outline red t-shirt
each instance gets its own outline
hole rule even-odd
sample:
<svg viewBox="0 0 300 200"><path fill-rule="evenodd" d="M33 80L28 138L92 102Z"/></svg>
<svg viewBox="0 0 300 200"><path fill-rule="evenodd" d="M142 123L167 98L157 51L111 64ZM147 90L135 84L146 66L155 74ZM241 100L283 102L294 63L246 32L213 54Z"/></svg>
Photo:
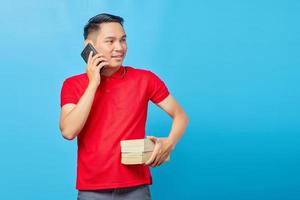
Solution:
<svg viewBox="0 0 300 200"><path fill-rule="evenodd" d="M90 190L127 187L145 184L151 184L152 180L149 167L145 165L125 165L121 164L120 140L129 139L141 139L145 137L145 126L147 114L148 102L150 100L155 103L159 103L169 95L169 92L163 81L150 71L121 66L119 70L109 77L101 76L101 82L96 92L89 116L83 128L77 137L78 152L77 167L77 179L76 188L79 190ZM65 80L62 87L61 96L61 106L70 103L77 104L80 98L83 94L87 86L89 81L86 73L74 76Z"/></svg>

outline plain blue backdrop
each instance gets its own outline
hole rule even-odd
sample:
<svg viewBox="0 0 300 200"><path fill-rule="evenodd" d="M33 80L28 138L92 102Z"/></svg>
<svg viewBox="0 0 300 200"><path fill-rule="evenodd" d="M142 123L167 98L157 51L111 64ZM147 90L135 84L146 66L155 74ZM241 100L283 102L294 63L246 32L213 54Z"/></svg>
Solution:
<svg viewBox="0 0 300 200"><path fill-rule="evenodd" d="M76 173L76 141L66 141L61 137L58 125L60 108L59 103L61 84L66 77L84 72L85 65L80 55L83 45L83 27L89 18L99 13L106 12L122 16L125 20L125 27L128 38L128 53L124 64L153 71L163 79L171 92L186 110L190 119L189 127L173 153L170 162L158 168L152 169L154 183L151 188L153 199L158 200L166 199L247 200L284 200L300 199L300 121L300 80L300 1L259 0L245 1L229 0L193 1L155 0L149 1L127 0L43 1L34 0L20 1L14 0L2 1L0 5L1 39L1 79L0 89L1 93L0 180L0 199L25 200L76 199L75 181ZM148 135L165 136L170 132L171 120L167 115L150 102L147 126Z"/></svg>

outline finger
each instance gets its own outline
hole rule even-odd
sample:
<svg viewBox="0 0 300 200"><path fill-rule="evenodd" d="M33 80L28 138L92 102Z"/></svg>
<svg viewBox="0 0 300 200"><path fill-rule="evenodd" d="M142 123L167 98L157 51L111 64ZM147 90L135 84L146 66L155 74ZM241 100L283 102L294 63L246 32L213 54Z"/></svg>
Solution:
<svg viewBox="0 0 300 200"><path fill-rule="evenodd" d="M162 161L161 160L157 160L156 164L155 162L155 167L157 167L161 165Z"/></svg>
<svg viewBox="0 0 300 200"><path fill-rule="evenodd" d="M163 161L160 161L157 165L157 167L161 165L162 165Z"/></svg>
<svg viewBox="0 0 300 200"><path fill-rule="evenodd" d="M157 158L154 163L153 162L154 167L160 166L162 162L161 158Z"/></svg>
<svg viewBox="0 0 300 200"><path fill-rule="evenodd" d="M162 161L165 162L167 159L169 155L169 153L165 153L162 157Z"/></svg>
<svg viewBox="0 0 300 200"><path fill-rule="evenodd" d="M104 61L100 62L97 66L99 66L100 68L104 68L102 67L106 66L110 64L106 61Z"/></svg>
<svg viewBox="0 0 300 200"><path fill-rule="evenodd" d="M158 162L158 159L157 156L151 165L151 167L156 167Z"/></svg>
<svg viewBox="0 0 300 200"><path fill-rule="evenodd" d="M93 64L96 66L97 66L103 62L107 62L107 59L103 57L100 57L96 59Z"/></svg>
<svg viewBox="0 0 300 200"><path fill-rule="evenodd" d="M158 155L160 148L160 146L155 145L153 152L150 158L146 163L148 165L152 165Z"/></svg>
<svg viewBox="0 0 300 200"><path fill-rule="evenodd" d="M161 147L161 145L159 144L155 144L153 151L153 152L150 158L146 163L148 165L153 165L153 163L158 155L160 151Z"/></svg>
<svg viewBox="0 0 300 200"><path fill-rule="evenodd" d="M167 158L165 154L163 155L162 155L158 163L156 164L159 166L163 163L165 162L166 158Z"/></svg>
<svg viewBox="0 0 300 200"><path fill-rule="evenodd" d="M156 156L157 152L158 151L153 151L149 159L145 164L148 165L152 165L153 162Z"/></svg>
<svg viewBox="0 0 300 200"><path fill-rule="evenodd" d="M169 152L163 152L161 149L158 153L158 156L157 154L156 158L152 164L152 165L156 167L156 166L160 166L163 162L165 162L168 156L169 156Z"/></svg>
<svg viewBox="0 0 300 200"><path fill-rule="evenodd" d="M90 64L93 52L91 51L88 56L88 59L87 64Z"/></svg>
<svg viewBox="0 0 300 200"><path fill-rule="evenodd" d="M100 70L104 68L104 67L109 65L109 63L107 62L102 62L96 67L99 67L99 73L100 71Z"/></svg>
<svg viewBox="0 0 300 200"><path fill-rule="evenodd" d="M156 157L153 163L154 166L158 166L159 162L160 164L161 158L161 152L159 152Z"/></svg>
<svg viewBox="0 0 300 200"><path fill-rule="evenodd" d="M96 69L98 66L100 69L107 65L109 65L108 61L98 61L100 62L96 65L95 64Z"/></svg>
<svg viewBox="0 0 300 200"><path fill-rule="evenodd" d="M93 56L92 57L92 62L94 63L95 60L101 57L105 58L103 54L100 54L98 53Z"/></svg>
<svg viewBox="0 0 300 200"><path fill-rule="evenodd" d="M93 57L91 62L93 66L94 65L98 65L100 62L105 60L106 61L107 61L105 57L101 56L99 56L95 58Z"/></svg>
<svg viewBox="0 0 300 200"><path fill-rule="evenodd" d="M157 141L157 138L153 136L147 136L148 139L152 140L155 144L153 151L153 152L150 158L145 164L148 165L152 165L153 162L161 148L161 145L155 141Z"/></svg>

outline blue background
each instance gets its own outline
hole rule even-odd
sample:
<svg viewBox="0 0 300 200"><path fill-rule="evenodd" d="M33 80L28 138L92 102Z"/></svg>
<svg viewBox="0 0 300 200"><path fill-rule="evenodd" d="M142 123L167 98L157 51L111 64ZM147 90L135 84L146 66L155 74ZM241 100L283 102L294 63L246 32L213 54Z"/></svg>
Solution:
<svg viewBox="0 0 300 200"><path fill-rule="evenodd" d="M281 1L277 0L227 1L216 0L206 1L184 1L164 0L140 1L136 0L118 1L114 0L100 1L93 0L83 1L41 1L35 0L21 1L1 1L0 11L1 33L1 82L0 86L1 96L0 181L1 199L28 199L33 200L76 199L75 181L76 165L76 141L66 141L61 137L58 125L60 108L59 98L62 82L66 77L83 72L85 68L84 62L79 55L83 46L82 28L89 18L101 12L106 12L122 16L125 20L125 27L128 37L129 50L124 64L152 70L164 80L171 92L186 110L190 119L190 124L184 136L172 154L171 162L152 170L154 183L151 188L153 199L204 199L208 200L273 199L300 199L300 134L300 93L299 89L300 61L300 30L299 26L300 14L300 1L293 0ZM170 129L172 119L150 102L147 126L148 135L166 136Z"/></svg>

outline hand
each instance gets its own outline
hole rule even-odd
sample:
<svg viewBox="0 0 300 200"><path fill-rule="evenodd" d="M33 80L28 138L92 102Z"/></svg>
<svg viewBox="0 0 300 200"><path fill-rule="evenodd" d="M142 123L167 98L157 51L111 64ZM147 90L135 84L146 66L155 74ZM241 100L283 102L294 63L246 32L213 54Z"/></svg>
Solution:
<svg viewBox="0 0 300 200"><path fill-rule="evenodd" d="M99 53L93 56L92 55L93 52L90 52L88 59L88 63L87 64L86 70L89 80L89 84L93 85L94 86L98 87L99 83L100 85L101 79L100 70L106 65L108 65L107 59L101 54L99 54Z"/></svg>
<svg viewBox="0 0 300 200"><path fill-rule="evenodd" d="M153 167L159 166L167 159L174 147L174 143L168 138L157 138L153 136L149 136L146 138L148 138L154 142L155 144L155 146L152 154L148 161L145 164L150 166Z"/></svg>

